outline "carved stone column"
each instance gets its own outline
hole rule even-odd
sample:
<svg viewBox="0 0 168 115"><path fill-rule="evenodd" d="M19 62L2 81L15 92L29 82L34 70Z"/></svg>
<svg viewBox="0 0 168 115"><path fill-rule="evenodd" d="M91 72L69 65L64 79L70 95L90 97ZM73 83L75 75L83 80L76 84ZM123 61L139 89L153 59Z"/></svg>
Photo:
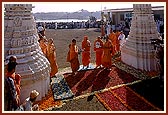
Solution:
<svg viewBox="0 0 168 115"><path fill-rule="evenodd" d="M151 39L158 39L159 37L154 19L154 17L152 13L151 4L134 4L133 7L133 16L132 20L131 25L129 36L125 43L121 48L121 60L125 63L138 69L149 71L157 71L156 64L154 49L154 47L151 43Z"/></svg>
<svg viewBox="0 0 168 115"><path fill-rule="evenodd" d="M36 24L33 16L31 12L33 8L31 4L5 4L4 9L5 7L4 18L4 58L6 59L10 57L11 55L15 55L17 58L17 62L19 63L16 68L16 73L20 74L22 76L21 81L21 102L22 102L28 97L31 90L36 89L40 94L37 100L39 100L47 94L49 89L50 76L50 67L49 63L47 59L43 54L39 46L38 40L38 36L36 28Z"/></svg>

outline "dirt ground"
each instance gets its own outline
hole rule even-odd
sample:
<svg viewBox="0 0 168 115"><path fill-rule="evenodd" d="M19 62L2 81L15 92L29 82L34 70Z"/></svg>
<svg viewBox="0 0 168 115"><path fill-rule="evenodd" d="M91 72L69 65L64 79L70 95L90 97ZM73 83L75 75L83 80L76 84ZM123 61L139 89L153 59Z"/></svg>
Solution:
<svg viewBox="0 0 168 115"><path fill-rule="evenodd" d="M70 65L70 63L66 62L66 60L67 54L69 49L68 46L71 42L71 41L74 37L77 41L77 45L80 49L81 47L82 41L84 36L88 36L89 41L90 39L91 45L91 63L95 63L95 53L93 49L94 40L98 37L96 36L100 36L102 34L99 32L94 31L97 29L90 28L90 29L59 29L56 30L52 29L47 29L46 32L46 38L49 39L47 38L52 38L54 39L54 43L56 48L57 61L59 69L66 68L64 67L69 67ZM79 60L81 65L82 56L81 58L81 56L82 55L79 55Z"/></svg>

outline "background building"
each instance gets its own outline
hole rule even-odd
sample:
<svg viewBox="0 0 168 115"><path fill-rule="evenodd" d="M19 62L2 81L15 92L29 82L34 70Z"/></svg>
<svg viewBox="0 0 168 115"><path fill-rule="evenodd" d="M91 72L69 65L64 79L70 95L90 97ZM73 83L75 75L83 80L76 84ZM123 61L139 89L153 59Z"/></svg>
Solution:
<svg viewBox="0 0 168 115"><path fill-rule="evenodd" d="M125 24L125 20L126 21L130 22L132 18L132 16L133 8L122 8L118 9L107 9L102 11L102 15L104 16L102 16L104 21L107 22L109 21L113 24L111 25ZM164 18L164 6L156 6L152 7L152 9L154 16L154 20L163 20Z"/></svg>

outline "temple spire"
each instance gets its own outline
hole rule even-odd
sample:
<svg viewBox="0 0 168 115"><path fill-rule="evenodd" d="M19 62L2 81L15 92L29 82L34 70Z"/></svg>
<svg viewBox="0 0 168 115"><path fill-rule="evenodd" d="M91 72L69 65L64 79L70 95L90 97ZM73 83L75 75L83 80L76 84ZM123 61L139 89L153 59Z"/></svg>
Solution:
<svg viewBox="0 0 168 115"><path fill-rule="evenodd" d="M34 18L31 12L33 7L32 4L5 4L4 6L5 10L4 15L4 58L6 59L10 57L12 55L16 55L18 64L16 68L16 73L20 74L22 76L21 81L21 87L22 85L21 92L21 101L22 103L25 99L25 98L29 96L30 91L34 90L35 89L39 91L40 93L38 100L42 99L48 92L50 79L50 67L49 63L47 59L43 54L39 46L38 40L38 36L37 32L36 25Z"/></svg>
<svg viewBox="0 0 168 115"><path fill-rule="evenodd" d="M151 39L157 39L159 38L159 34L157 30L156 24L154 20L154 17L152 13L151 4L134 4L133 7L133 17L131 22L131 26L129 36L125 43L121 48L121 60L125 63L136 68L137 69L139 69L147 71L157 71L156 65L155 54L154 46L151 43Z"/></svg>

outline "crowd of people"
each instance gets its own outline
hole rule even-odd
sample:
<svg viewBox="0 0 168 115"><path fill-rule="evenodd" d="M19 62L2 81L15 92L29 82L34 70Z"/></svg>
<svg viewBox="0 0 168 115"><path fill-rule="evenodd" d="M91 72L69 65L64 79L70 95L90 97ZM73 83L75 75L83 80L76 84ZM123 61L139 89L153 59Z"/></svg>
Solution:
<svg viewBox="0 0 168 115"><path fill-rule="evenodd" d="M42 25L43 25L44 28L51 29L75 29L90 28L99 28L101 23L99 22L101 21L93 21L95 22L91 21L87 21L75 22L71 21L73 22L37 22L37 28Z"/></svg>

